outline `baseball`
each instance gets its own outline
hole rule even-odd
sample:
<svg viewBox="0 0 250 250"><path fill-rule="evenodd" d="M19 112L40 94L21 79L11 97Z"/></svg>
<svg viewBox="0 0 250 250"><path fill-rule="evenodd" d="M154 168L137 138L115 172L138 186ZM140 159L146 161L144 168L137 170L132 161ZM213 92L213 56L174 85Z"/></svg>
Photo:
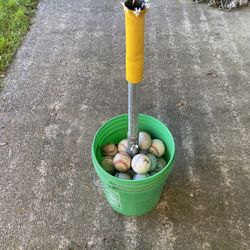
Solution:
<svg viewBox="0 0 250 250"><path fill-rule="evenodd" d="M101 162L101 166L102 166L104 170L112 174L113 172L114 174L115 169L113 165L113 157L109 156L107 156L103 158Z"/></svg>
<svg viewBox="0 0 250 250"><path fill-rule="evenodd" d="M158 160L158 164L157 169L161 170L162 169L167 165L167 164L166 160L162 157L161 156Z"/></svg>
<svg viewBox="0 0 250 250"><path fill-rule="evenodd" d="M131 180L131 178L128 174L124 173L121 173L119 172L115 174L115 176L121 179L130 180Z"/></svg>
<svg viewBox="0 0 250 250"><path fill-rule="evenodd" d="M150 160L146 155L140 154L138 154L134 156L132 160L132 167L135 172L140 174L144 174L148 172L150 168L151 162L150 164Z"/></svg>
<svg viewBox="0 0 250 250"><path fill-rule="evenodd" d="M160 140L159 139L156 139L152 140L152 143L150 149L149 147L149 152L153 154L157 157L161 157L165 152L165 147L164 143Z"/></svg>
<svg viewBox="0 0 250 250"><path fill-rule="evenodd" d="M142 180L147 178L148 177L150 176L147 174L136 174L133 176L133 180Z"/></svg>
<svg viewBox="0 0 250 250"><path fill-rule="evenodd" d="M152 153L148 153L147 156L149 158L151 165L149 171L149 172L153 172L156 168L158 164L158 160L157 159Z"/></svg>
<svg viewBox="0 0 250 250"><path fill-rule="evenodd" d="M121 153L127 153L128 149L128 141L129 140L125 139L121 141L120 142L118 145L118 151Z"/></svg>
<svg viewBox="0 0 250 250"><path fill-rule="evenodd" d="M125 172L129 170L131 163L131 158L128 154L124 153L117 153L113 159L113 164L115 168L116 169L121 172Z"/></svg>
<svg viewBox="0 0 250 250"><path fill-rule="evenodd" d="M117 153L118 152L117 147L116 145L111 143L112 144L105 144L102 148L102 154L105 156L115 156Z"/></svg>
<svg viewBox="0 0 250 250"><path fill-rule="evenodd" d="M148 150L150 147L152 142L151 137L147 132L139 132L139 148L142 150Z"/></svg>

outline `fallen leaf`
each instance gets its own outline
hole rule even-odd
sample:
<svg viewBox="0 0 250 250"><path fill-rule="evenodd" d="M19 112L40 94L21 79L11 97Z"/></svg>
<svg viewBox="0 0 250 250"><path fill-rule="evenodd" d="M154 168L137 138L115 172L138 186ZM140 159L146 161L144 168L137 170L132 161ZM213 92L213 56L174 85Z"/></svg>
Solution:
<svg viewBox="0 0 250 250"><path fill-rule="evenodd" d="M184 106L186 104L183 102L178 102L176 105L178 108Z"/></svg>
<svg viewBox="0 0 250 250"><path fill-rule="evenodd" d="M213 72L209 72L205 75L210 76L211 76L215 78L219 76L215 73Z"/></svg>

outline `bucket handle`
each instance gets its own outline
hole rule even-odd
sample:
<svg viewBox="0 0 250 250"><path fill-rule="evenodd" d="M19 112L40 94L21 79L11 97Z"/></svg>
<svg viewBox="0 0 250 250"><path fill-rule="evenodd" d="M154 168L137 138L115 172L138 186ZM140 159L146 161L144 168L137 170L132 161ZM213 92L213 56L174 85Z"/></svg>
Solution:
<svg viewBox="0 0 250 250"><path fill-rule="evenodd" d="M102 189L102 190L106 188L107 190L107 188L111 188L113 186L109 185L103 185L102 183L100 184L99 185L96 179L96 175L94 172L92 176L92 181L94 185L95 186Z"/></svg>

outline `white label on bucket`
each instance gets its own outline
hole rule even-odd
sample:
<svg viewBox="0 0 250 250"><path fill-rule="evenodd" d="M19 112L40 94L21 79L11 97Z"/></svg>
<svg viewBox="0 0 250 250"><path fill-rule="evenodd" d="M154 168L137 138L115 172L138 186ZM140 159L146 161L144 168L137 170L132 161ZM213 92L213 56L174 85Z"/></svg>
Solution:
<svg viewBox="0 0 250 250"><path fill-rule="evenodd" d="M108 199L111 204L112 205L116 207L121 209L122 207L121 203L120 194L116 192L111 189L107 189L107 193Z"/></svg>

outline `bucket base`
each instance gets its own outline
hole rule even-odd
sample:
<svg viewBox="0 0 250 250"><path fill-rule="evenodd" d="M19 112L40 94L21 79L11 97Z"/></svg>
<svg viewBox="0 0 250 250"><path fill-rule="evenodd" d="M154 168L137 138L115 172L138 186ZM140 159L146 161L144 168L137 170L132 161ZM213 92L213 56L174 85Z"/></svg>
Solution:
<svg viewBox="0 0 250 250"><path fill-rule="evenodd" d="M131 195L131 197L127 196L125 193L126 197L126 201L128 202L121 202L122 198L122 196L121 195L118 199L120 198L120 202L117 198L117 193L116 195L116 199L114 202L114 191L112 190L104 190L104 192L105 196L113 210L114 210L120 214L131 217L140 216L146 215L147 214L151 211L157 206L161 196L160 197L156 196L156 197L146 201L147 202L147 206L145 206L145 200L142 200L141 203L136 200L136 202L131 202L131 200L135 200L135 194ZM139 196L143 195L146 197L151 197L152 195L149 191L147 194L143 193L144 194L139 194ZM164 186L164 182L161 188L160 186L161 190L158 191L162 194L163 189L165 185ZM126 207L126 211L122 206L122 203ZM155 192L156 190L152 191Z"/></svg>

